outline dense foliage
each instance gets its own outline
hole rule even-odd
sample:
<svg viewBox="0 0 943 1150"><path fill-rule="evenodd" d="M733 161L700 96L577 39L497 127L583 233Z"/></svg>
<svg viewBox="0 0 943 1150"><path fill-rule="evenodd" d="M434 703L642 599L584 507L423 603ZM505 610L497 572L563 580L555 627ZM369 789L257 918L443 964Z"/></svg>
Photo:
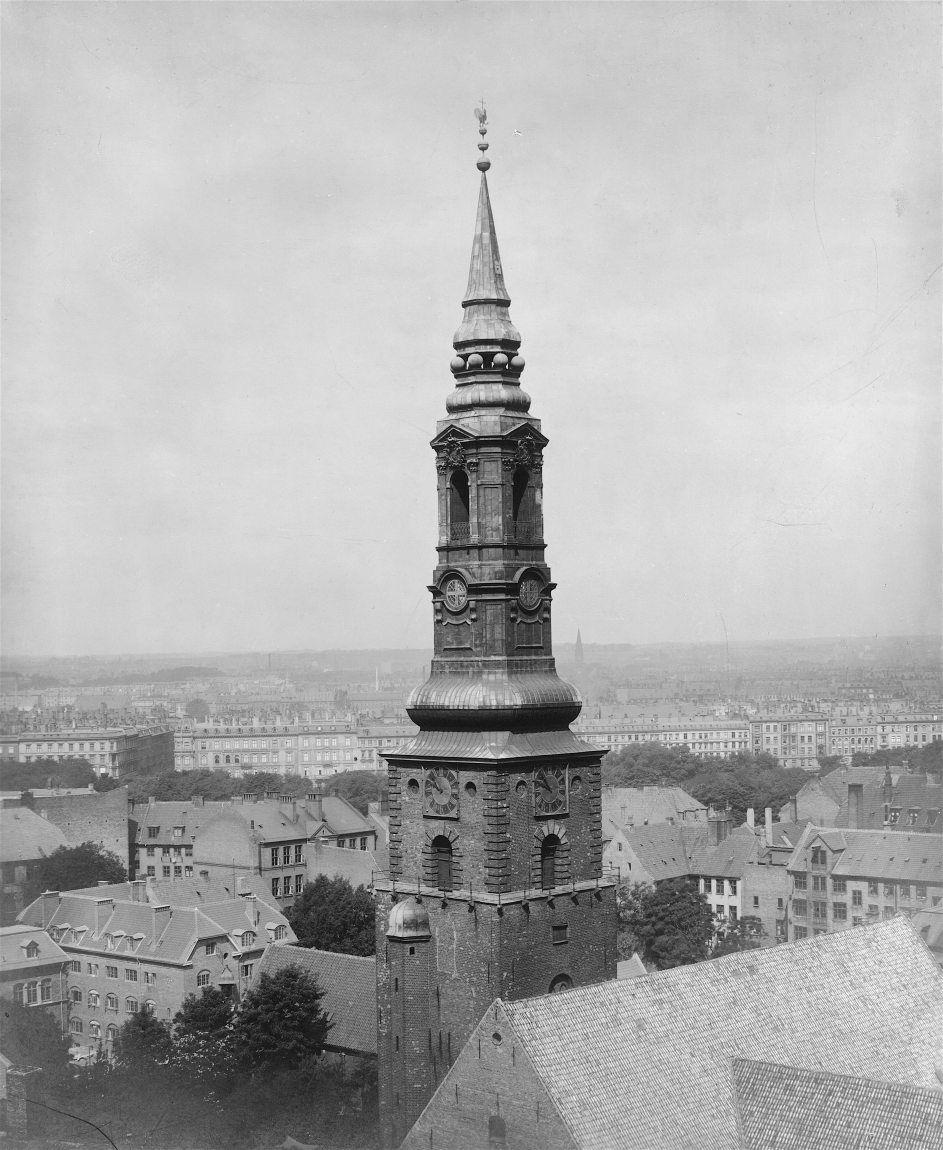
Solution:
<svg viewBox="0 0 943 1150"><path fill-rule="evenodd" d="M93 842L86 842L74 847L60 847L40 863L37 869L35 881L38 886L38 891L49 890L63 891L80 889L96 885L100 881L114 883L126 881L127 874L119 857L112 852L105 850Z"/></svg>
<svg viewBox="0 0 943 1150"><path fill-rule="evenodd" d="M365 1150L376 1143L376 1080L373 1062L350 1057L341 1064L327 1063L320 1055L331 1024L321 1006L321 990L307 973L296 967L260 978L234 1009L226 996L214 988L188 997L170 1025L143 1011L131 1017L120 1030L111 1057L71 1070L45 1096L55 1111L40 1112L41 1134L51 1141L103 1145L102 1133L119 1145L157 1147L253 1150L260 1145L309 1144ZM62 1067L64 1042L58 1037L59 1052L52 1048L30 1061Z"/></svg>
<svg viewBox="0 0 943 1150"><path fill-rule="evenodd" d="M675 879L653 886L642 882L619 888L617 900L622 953L638 953L645 963L663 969L700 961L708 957L714 932L714 921L708 902L699 891L696 883L686 879Z"/></svg>
<svg viewBox="0 0 943 1150"><path fill-rule="evenodd" d="M734 823L742 823L751 806L760 817L767 806L776 813L808 780L809 774L802 769L782 769L771 755L763 754L735 753L726 758L706 761L696 758L687 746L671 747L650 743L632 744L609 755L603 760L603 784L632 787L662 783L678 785L701 803L718 808L731 807Z"/></svg>
<svg viewBox="0 0 943 1150"><path fill-rule="evenodd" d="M150 796L160 801L188 801L196 794L208 801L223 801L242 794L260 795L270 791L302 797L312 789L312 781L306 777L267 772L250 772L238 778L223 770L203 769L183 772L171 771L155 776L123 775L121 782L128 785L130 798L136 802L146 802ZM387 784L386 772L363 771L338 772L323 783L324 791L344 798L365 814L368 802L375 801L386 794Z"/></svg>
<svg viewBox="0 0 943 1150"><path fill-rule="evenodd" d="M0 765L0 790L28 790L46 788L86 788L95 782L96 776L91 764L85 758L65 758L60 760L50 759L38 759L30 763L8 762Z"/></svg>
<svg viewBox="0 0 943 1150"><path fill-rule="evenodd" d="M362 885L354 889L349 881L342 877L330 878L319 874L313 882L309 883L285 914L301 945L315 949L365 956L375 954L375 906L373 898Z"/></svg>
<svg viewBox="0 0 943 1150"><path fill-rule="evenodd" d="M48 1088L67 1080L69 1067L69 1040L63 1037L60 1025L51 1012L41 1008L23 1006L4 997L0 999L0 1049L16 1066L41 1068Z"/></svg>
<svg viewBox="0 0 943 1150"><path fill-rule="evenodd" d="M936 774L943 772L943 741L936 740L920 747L885 748L871 753L855 752L852 756L852 767L858 767L873 765L904 769L917 773L929 772Z"/></svg>

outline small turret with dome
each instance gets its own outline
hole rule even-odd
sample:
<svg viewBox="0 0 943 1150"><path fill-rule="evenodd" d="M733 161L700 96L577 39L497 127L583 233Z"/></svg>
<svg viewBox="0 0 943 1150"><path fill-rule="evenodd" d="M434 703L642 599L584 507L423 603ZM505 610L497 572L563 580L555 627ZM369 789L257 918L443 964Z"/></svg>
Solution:
<svg viewBox="0 0 943 1150"><path fill-rule="evenodd" d="M386 933L388 938L399 939L425 940L431 938L431 931L429 915L423 904L414 897L410 896L394 904L389 914Z"/></svg>

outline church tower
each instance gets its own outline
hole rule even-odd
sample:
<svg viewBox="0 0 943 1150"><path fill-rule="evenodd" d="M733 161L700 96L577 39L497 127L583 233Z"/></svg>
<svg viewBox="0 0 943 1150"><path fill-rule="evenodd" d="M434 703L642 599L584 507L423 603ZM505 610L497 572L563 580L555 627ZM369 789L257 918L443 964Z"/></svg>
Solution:
<svg viewBox="0 0 943 1150"><path fill-rule="evenodd" d="M602 874L601 751L569 731L582 706L574 689L557 676L551 646L551 572L545 561L542 473L546 440L522 386L521 338L511 319L487 182L486 116L481 108L478 208L462 322L454 336L453 388L433 441L438 501L438 563L433 574L434 652L430 678L412 694L406 710L420 730L412 741L389 755L390 871L376 883L378 1031L381 1123L385 1146L398 1146L493 1000L538 996L616 977L615 885Z"/></svg>

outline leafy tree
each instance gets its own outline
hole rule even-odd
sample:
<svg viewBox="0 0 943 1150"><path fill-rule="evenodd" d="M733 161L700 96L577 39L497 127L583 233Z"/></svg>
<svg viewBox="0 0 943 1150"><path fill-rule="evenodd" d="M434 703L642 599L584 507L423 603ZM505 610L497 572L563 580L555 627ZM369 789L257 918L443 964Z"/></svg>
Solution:
<svg viewBox="0 0 943 1150"><path fill-rule="evenodd" d="M65 758L60 760L50 759L38 759L30 763L4 763L0 769L0 789L9 790L38 789L50 787L73 788L87 787L95 782L95 773L88 760L80 758Z"/></svg>
<svg viewBox="0 0 943 1150"><path fill-rule="evenodd" d="M35 883L39 891L46 890L68 891L93 886L100 881L115 883L126 881L127 874L119 857L112 852L103 849L93 842L86 842L76 847L60 847L40 863L37 869Z"/></svg>
<svg viewBox="0 0 943 1150"><path fill-rule="evenodd" d="M147 1007L135 1014L120 1028L113 1044L112 1057L116 1067L141 1074L167 1065L171 1051L171 1033L167 1024L158 1020Z"/></svg>
<svg viewBox="0 0 943 1150"><path fill-rule="evenodd" d="M70 1065L69 1056L70 1040L63 1036L61 1026L51 1013L39 1007L27 1007L3 997L0 1001L0 1015L4 1024L0 1028L0 1049L17 1065L41 1068L49 1082L59 1082L67 1077Z"/></svg>
<svg viewBox="0 0 943 1150"><path fill-rule="evenodd" d="M842 755L819 755L817 758L820 776L824 776L841 767L843 760Z"/></svg>
<svg viewBox="0 0 943 1150"><path fill-rule="evenodd" d="M716 935L711 947L710 957L715 958L734 952L759 948L767 934L759 918L752 916L744 916L733 922L721 914L717 914Z"/></svg>
<svg viewBox="0 0 943 1150"><path fill-rule="evenodd" d="M668 880L655 886L638 882L619 889L617 901L620 922L625 932L627 941L643 960L661 969L697 962L708 957L714 930L714 923L708 902L699 891L696 884L687 879Z"/></svg>
<svg viewBox="0 0 943 1150"><path fill-rule="evenodd" d="M296 934L300 945L316 949L360 955L375 954L375 905L372 897L362 885L355 889L344 877L330 878L319 874L313 883L308 883L287 913L288 920Z"/></svg>
<svg viewBox="0 0 943 1150"><path fill-rule="evenodd" d="M185 1033L208 1034L218 1034L231 1022L233 1011L231 998L217 987L210 986L203 988L199 994L193 993L187 995L173 1020L173 1029L175 1038Z"/></svg>
<svg viewBox="0 0 943 1150"><path fill-rule="evenodd" d="M359 810L363 815L367 813L368 804L385 798L388 792L388 778L386 773L367 770L341 772L331 778L330 785L331 792L345 799Z"/></svg>
<svg viewBox="0 0 943 1150"><path fill-rule="evenodd" d="M288 966L272 974L262 973L256 985L246 993L234 1020L233 1045L241 1062L248 1069L296 1070L304 1063L320 1055L332 1023L321 1007L322 992L315 979L299 966Z"/></svg>

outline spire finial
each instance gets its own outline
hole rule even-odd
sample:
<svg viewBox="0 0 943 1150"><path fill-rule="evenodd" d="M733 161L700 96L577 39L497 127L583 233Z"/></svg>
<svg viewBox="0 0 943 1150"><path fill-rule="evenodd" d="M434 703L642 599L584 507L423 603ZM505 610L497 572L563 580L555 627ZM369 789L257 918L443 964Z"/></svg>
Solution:
<svg viewBox="0 0 943 1150"><path fill-rule="evenodd" d="M490 161L486 158L484 153L488 150L489 144L483 139L487 133L487 114L483 97L479 106L475 108L475 114L479 123L479 133L482 138L478 145L481 156L476 166L483 173L490 169Z"/></svg>

